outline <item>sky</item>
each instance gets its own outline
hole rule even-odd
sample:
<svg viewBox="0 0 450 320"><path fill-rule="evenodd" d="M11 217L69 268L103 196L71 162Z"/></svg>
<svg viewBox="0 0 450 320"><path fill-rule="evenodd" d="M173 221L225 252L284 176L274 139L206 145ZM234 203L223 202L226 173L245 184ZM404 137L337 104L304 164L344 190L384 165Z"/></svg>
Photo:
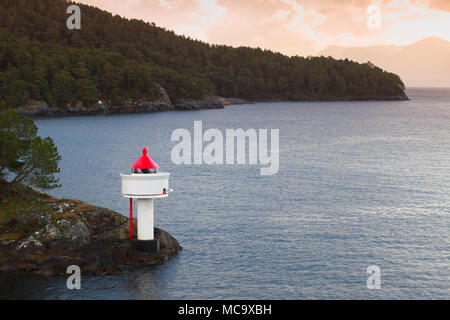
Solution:
<svg viewBox="0 0 450 320"><path fill-rule="evenodd" d="M276 51L289 55L315 55L330 45L339 46L361 46L395 44L400 45L412 43L426 37L435 36L450 41L450 0L77 0L78 2L92 5L124 17L141 19L181 34L213 44L223 44L237 46L259 47Z"/></svg>

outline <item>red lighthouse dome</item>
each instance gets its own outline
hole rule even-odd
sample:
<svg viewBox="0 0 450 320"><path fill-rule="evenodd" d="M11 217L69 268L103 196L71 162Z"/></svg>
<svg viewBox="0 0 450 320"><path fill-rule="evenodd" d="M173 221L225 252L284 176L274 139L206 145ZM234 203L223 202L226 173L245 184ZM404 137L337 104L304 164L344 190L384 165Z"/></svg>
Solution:
<svg viewBox="0 0 450 320"><path fill-rule="evenodd" d="M145 147L142 151L143 153L139 159L130 167L133 169L141 169L139 170L146 169L158 169L160 168L158 164L153 160L150 157L147 153L147 149Z"/></svg>

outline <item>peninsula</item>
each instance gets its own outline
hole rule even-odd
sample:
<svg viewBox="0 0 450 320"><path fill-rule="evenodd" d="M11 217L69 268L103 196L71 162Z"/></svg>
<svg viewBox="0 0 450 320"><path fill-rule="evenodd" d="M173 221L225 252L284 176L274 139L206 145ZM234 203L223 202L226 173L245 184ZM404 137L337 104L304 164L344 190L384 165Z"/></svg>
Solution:
<svg viewBox="0 0 450 320"><path fill-rule="evenodd" d="M237 101L318 101L341 100L406 100L405 87L399 76L384 70L369 62L359 63L347 60L337 60L330 57L311 57L289 56L259 48L213 45L175 34L174 32L140 20L123 18L92 6L78 4L82 16L80 29L69 30L66 25L68 1L60 0L2 0L0 4L0 99L20 113L33 116L81 115L219 108Z"/></svg>

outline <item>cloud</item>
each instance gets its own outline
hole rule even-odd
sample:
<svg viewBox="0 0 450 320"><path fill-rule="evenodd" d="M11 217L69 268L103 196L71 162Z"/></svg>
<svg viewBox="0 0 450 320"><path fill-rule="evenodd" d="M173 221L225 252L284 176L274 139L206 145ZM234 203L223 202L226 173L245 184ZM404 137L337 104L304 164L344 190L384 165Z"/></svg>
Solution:
<svg viewBox="0 0 450 320"><path fill-rule="evenodd" d="M269 17L263 17L261 20L262 23L266 23L272 21L280 23L281 22L286 21L287 17L290 15L290 11L286 10L281 10L281 9L276 11Z"/></svg>
<svg viewBox="0 0 450 320"><path fill-rule="evenodd" d="M170 2L166 0L158 0L159 4L162 6L170 9L173 8Z"/></svg>
<svg viewBox="0 0 450 320"><path fill-rule="evenodd" d="M177 33L178 34L183 35L199 40L204 41L208 41L208 39L205 32L206 32L204 28L200 26L181 25L177 25L173 27L173 31Z"/></svg>
<svg viewBox="0 0 450 320"><path fill-rule="evenodd" d="M189 24L177 24L173 26L173 30L178 33L198 39L204 41L209 41L207 34L216 24L218 24L226 12L225 7L217 4L217 0L199 0L198 7L194 9L187 14L186 15L191 17Z"/></svg>
<svg viewBox="0 0 450 320"><path fill-rule="evenodd" d="M126 7L135 7L140 5L141 4L141 0L127 0L123 2Z"/></svg>
<svg viewBox="0 0 450 320"><path fill-rule="evenodd" d="M313 55L330 45L359 46L375 44L401 44L413 42L425 37L435 35L450 41L450 0L296 0L247 0L243 1L231 0L123 0L119 1L103 0L78 0L130 18L142 19L182 34L211 43L238 46L258 46L291 55ZM366 25L367 16L366 8L374 4L379 5L381 12L381 29L369 29Z"/></svg>
<svg viewBox="0 0 450 320"><path fill-rule="evenodd" d="M445 11L450 11L450 1L448 0L415 0L414 2L419 5L426 6L432 9L440 10Z"/></svg>

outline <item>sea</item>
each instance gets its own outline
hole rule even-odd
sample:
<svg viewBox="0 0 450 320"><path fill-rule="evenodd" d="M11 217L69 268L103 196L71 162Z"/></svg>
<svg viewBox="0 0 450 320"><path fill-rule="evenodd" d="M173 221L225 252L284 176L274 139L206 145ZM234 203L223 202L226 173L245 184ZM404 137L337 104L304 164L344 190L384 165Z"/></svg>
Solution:
<svg viewBox="0 0 450 320"><path fill-rule="evenodd" d="M408 88L409 101L301 102L270 102L228 106L224 109L101 116L45 118L35 120L41 136L49 136L54 140L62 157L59 176L62 187L49 192L54 196L81 200L128 215L128 202L121 194L120 173L128 173L145 146L162 171L170 172L170 187L173 191L168 198L155 200L155 225L167 231L178 240L183 250L162 264L139 268L126 268L122 275L91 277L82 275L80 290L69 290L66 285L67 277L45 278L0 274L0 299L450 299L450 88ZM171 156L175 143L170 140L175 129L186 129L193 134L194 121L202 121L203 131L213 127L224 133L228 129L279 129L279 171L273 175L260 175L261 164L175 164Z"/></svg>

